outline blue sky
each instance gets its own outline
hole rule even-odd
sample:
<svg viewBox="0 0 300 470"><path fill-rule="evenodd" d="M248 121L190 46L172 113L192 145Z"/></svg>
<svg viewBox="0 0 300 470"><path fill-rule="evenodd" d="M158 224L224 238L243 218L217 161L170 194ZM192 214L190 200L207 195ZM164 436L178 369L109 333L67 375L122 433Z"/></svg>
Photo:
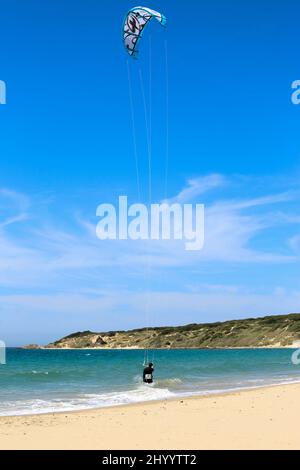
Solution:
<svg viewBox="0 0 300 470"><path fill-rule="evenodd" d="M153 23L144 36L139 61L130 61L122 46L120 30L124 15L135 3L128 1L11 0L2 7L0 78L7 84L7 104L0 107L1 136L0 143L0 336L10 345L49 341L76 330L104 330L145 326L145 304L149 304L151 324L179 324L299 311L300 298L299 271L300 237L299 139L300 107L291 104L291 83L300 77L298 57L298 20L300 7L295 0L270 6L266 0L199 2L152 1L146 5L167 15L168 25L166 30ZM142 199L147 200L147 159L144 114L139 79L139 69L144 79L146 98L149 104L149 53L150 41L152 50L152 133L153 200L159 203L163 199L166 150L166 74L165 47L167 43L169 84L169 172L167 198L181 202L206 203L206 245L201 253L187 253L176 243L151 245L151 282L146 282L144 247L138 244L118 242L105 243L96 239L96 206L103 202L115 202L120 194L127 194L131 202L137 202L136 178L131 126L127 72L128 63L132 82Z"/></svg>

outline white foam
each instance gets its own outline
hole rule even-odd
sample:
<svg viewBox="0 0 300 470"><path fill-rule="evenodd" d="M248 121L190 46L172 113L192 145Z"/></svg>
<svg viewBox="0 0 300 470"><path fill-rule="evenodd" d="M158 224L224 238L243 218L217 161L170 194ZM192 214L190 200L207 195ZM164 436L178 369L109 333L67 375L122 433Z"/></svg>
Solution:
<svg viewBox="0 0 300 470"><path fill-rule="evenodd" d="M0 408L0 415L4 416L15 415L38 414L65 411L71 411L88 409L121 405L142 402L159 400L171 398L176 395L166 389L161 389L146 385L141 385L136 389L128 391L124 391L99 394L86 394L79 397L47 400L41 400L39 399L9 402L4 402Z"/></svg>
<svg viewBox="0 0 300 470"><path fill-rule="evenodd" d="M160 379L155 381L155 384L163 387L167 386L174 387L174 386L182 384L183 381L179 378L175 377L176 378L172 378Z"/></svg>

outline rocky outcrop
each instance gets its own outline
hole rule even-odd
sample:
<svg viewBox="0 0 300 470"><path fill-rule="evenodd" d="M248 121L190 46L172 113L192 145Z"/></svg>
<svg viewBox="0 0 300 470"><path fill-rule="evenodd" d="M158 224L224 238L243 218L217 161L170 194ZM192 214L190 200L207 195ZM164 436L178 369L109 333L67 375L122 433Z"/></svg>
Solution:
<svg viewBox="0 0 300 470"><path fill-rule="evenodd" d="M100 335L95 335L95 336L91 338L91 343L96 346L103 346L107 345L107 342L105 341L104 340Z"/></svg>

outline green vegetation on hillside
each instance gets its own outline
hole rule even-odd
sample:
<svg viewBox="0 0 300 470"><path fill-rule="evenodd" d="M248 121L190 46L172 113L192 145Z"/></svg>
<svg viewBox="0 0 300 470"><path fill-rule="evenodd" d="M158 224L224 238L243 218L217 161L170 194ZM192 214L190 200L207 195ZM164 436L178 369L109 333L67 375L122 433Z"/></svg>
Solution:
<svg viewBox="0 0 300 470"><path fill-rule="evenodd" d="M88 331L74 333L48 345L48 348L139 348L218 348L251 347L285 347L294 345L300 341L300 314L292 314L288 315L270 316L260 318L253 318L242 320L232 320L221 323L193 324L176 327L163 327L138 329L127 331L94 332Z"/></svg>

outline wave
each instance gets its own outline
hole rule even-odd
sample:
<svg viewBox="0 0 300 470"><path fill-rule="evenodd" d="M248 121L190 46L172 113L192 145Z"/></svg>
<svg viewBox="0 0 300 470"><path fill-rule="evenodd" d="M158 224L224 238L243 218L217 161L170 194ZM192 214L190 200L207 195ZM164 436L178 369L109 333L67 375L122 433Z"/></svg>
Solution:
<svg viewBox="0 0 300 470"><path fill-rule="evenodd" d="M84 394L84 395L60 399L59 398L46 400L39 399L27 400L7 401L0 406L0 416L18 415L37 414L68 411L72 411L106 407L137 403L142 402L162 400L170 398L176 395L167 389L156 388L153 386L141 385L135 389L119 392L114 392L98 394Z"/></svg>

